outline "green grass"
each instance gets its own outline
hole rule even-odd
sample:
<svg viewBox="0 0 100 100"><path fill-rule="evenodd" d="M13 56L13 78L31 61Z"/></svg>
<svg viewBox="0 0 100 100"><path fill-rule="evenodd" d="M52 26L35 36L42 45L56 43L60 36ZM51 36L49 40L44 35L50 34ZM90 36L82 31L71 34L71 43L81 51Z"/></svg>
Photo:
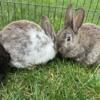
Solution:
<svg viewBox="0 0 100 100"><path fill-rule="evenodd" d="M6 84L1 84L0 87L0 98L3 100L100 100L100 69L99 65L95 65L92 67L88 67L84 65L80 64L77 63L71 60L65 59L60 59L56 57L55 59L48 63L44 65L40 65L36 68L32 70L22 69L18 69L15 71L9 73L5 82L4 83ZM62 7L56 9L54 6L62 6L63 2L63 0L57 0L57 4L55 0L50 0L50 5L52 5L52 8L48 9L48 7L42 7L37 5L49 5L49 0L43 0L43 4L41 0L29 0L31 2L29 7L28 4L27 6L28 0L22 0L23 1L23 5L21 5L20 0L15 0L16 4L14 3L10 3L13 0L8 0L9 2L9 3L6 3L7 0L2 0L1 0L0 5L0 24L1 28L13 20L23 19L27 19L32 20L38 23L39 23L40 18L42 15L46 15L49 16L49 17L52 22L57 32L59 29L63 24L64 9L62 12ZM91 11L95 9L98 0L93 0L91 7L89 6L91 0L86 0L84 7L85 8L87 12L86 13L87 18L85 22L90 22L97 23L97 21L100 15L100 0L97 8L97 12L88 12L88 17L87 14L89 7ZM72 0L74 8L76 8L80 7L84 4L84 0L76 0ZM68 4L67 0L64 0L64 6L66 6L66 2ZM34 6L35 1L36 1L37 6ZM98 25L100 25L100 21L99 20ZM78 5L77 6L77 1L78 1ZM93 19L93 15L95 15L94 17Z"/></svg>

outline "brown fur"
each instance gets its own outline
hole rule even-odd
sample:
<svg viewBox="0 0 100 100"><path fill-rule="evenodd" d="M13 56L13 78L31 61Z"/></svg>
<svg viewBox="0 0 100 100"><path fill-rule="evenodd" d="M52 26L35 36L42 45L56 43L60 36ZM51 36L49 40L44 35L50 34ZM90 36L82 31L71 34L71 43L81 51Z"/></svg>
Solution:
<svg viewBox="0 0 100 100"><path fill-rule="evenodd" d="M89 64L93 64L100 61L100 27L95 25L96 24L86 23L82 25L85 13L84 9L81 8L77 10L75 14L72 14L71 15L72 11L72 8L69 6L66 11L65 20L66 24L64 25L63 29L62 29L58 32L57 37L58 50L61 54L62 55L66 57L73 58L78 61L84 63ZM72 15L73 15L73 19L72 20L69 18L72 18ZM66 16L67 14L67 18L66 20ZM70 25L69 23L70 21Z"/></svg>
<svg viewBox="0 0 100 100"><path fill-rule="evenodd" d="M54 42L55 40L55 36L56 38L54 29L47 16L42 16L41 21L41 26L44 30L47 35L53 39Z"/></svg>
<svg viewBox="0 0 100 100"><path fill-rule="evenodd" d="M12 22L5 27L4 26L3 30L8 30L6 29L11 30L13 27L15 30L16 27L22 29L26 31L28 29L25 27L30 27L28 28L33 27L34 29L34 27L39 31L41 31L41 27L38 27L40 26L35 23L27 20L18 20L20 21L16 21Z"/></svg>

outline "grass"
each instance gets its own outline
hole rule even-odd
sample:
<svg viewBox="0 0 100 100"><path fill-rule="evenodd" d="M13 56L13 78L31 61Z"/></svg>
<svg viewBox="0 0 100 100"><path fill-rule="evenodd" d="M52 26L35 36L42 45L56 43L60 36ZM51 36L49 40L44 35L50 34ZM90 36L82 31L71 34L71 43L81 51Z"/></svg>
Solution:
<svg viewBox="0 0 100 100"><path fill-rule="evenodd" d="M6 80L3 85L2 83L0 86L0 94L1 100L100 100L100 67L99 65L95 65L92 67L88 67L84 65L80 64L77 63L71 60L65 59L60 59L56 57L55 59L44 65L40 65L36 68L32 70L22 69L18 69L14 71L14 70L9 73ZM1 0L0 5L0 24L1 28L13 20L23 19L21 18L37 21L35 22L39 23L39 20L42 15L46 15L49 16L49 17L52 22L57 32L59 29L63 24L64 9L62 8L62 4L64 4L63 8L64 7L66 6L66 2L68 4L67 0L57 0L57 4L55 0L50 0L50 2L46 0L29 0L31 2L29 6L28 4L27 6L28 0L15 0L12 4L12 0ZM91 22L96 23L100 26L100 20L98 23L98 19L100 16L100 1L97 3L97 1L99 0L92 0L92 5L90 5L91 0L87 0L84 4L84 0L72 0L74 8L75 7L76 8L81 6L85 8L86 10L86 22ZM53 6L59 6L61 7L56 8ZM52 5L51 9L49 5L49 4ZM19 3L22 1L23 3L24 4ZM95 11L95 7L96 9L98 11ZM34 5L35 2L37 5ZM46 5L45 8L43 5ZM98 4L97 8L96 6ZM39 5L41 5L43 6L39 6ZM90 9L90 10L87 9L91 8ZM92 11L94 10L95 12Z"/></svg>

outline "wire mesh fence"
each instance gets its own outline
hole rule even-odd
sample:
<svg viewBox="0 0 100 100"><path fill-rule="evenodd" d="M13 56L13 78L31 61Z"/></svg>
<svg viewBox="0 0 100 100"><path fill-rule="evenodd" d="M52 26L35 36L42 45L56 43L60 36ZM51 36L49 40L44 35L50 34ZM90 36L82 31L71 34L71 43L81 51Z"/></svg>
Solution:
<svg viewBox="0 0 100 100"><path fill-rule="evenodd" d="M50 19L54 25L57 31L62 25L63 23L63 21L65 9L69 3L72 3L73 4L73 8L76 9L79 7L83 7L85 9L86 13L85 22L91 22L97 24L99 24L100 26L100 0L0 0L0 27L2 27L8 23L14 20L24 19L28 19L36 22L39 22L42 15L47 15Z"/></svg>

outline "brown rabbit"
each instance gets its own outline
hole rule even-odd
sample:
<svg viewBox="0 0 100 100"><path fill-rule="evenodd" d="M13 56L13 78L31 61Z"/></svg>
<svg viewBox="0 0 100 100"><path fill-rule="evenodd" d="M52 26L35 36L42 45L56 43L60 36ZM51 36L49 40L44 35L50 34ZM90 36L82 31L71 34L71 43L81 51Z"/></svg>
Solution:
<svg viewBox="0 0 100 100"><path fill-rule="evenodd" d="M85 17L85 12L83 8L78 8L75 12L74 14L73 12L71 4L67 9L66 12L65 16L64 25L62 29L58 32L57 36L57 40L58 50L60 54L64 57L73 58L77 61L84 63L90 65L88 64L93 64L97 62L100 62L100 27L94 24L88 23L84 23L83 25L84 15Z"/></svg>

